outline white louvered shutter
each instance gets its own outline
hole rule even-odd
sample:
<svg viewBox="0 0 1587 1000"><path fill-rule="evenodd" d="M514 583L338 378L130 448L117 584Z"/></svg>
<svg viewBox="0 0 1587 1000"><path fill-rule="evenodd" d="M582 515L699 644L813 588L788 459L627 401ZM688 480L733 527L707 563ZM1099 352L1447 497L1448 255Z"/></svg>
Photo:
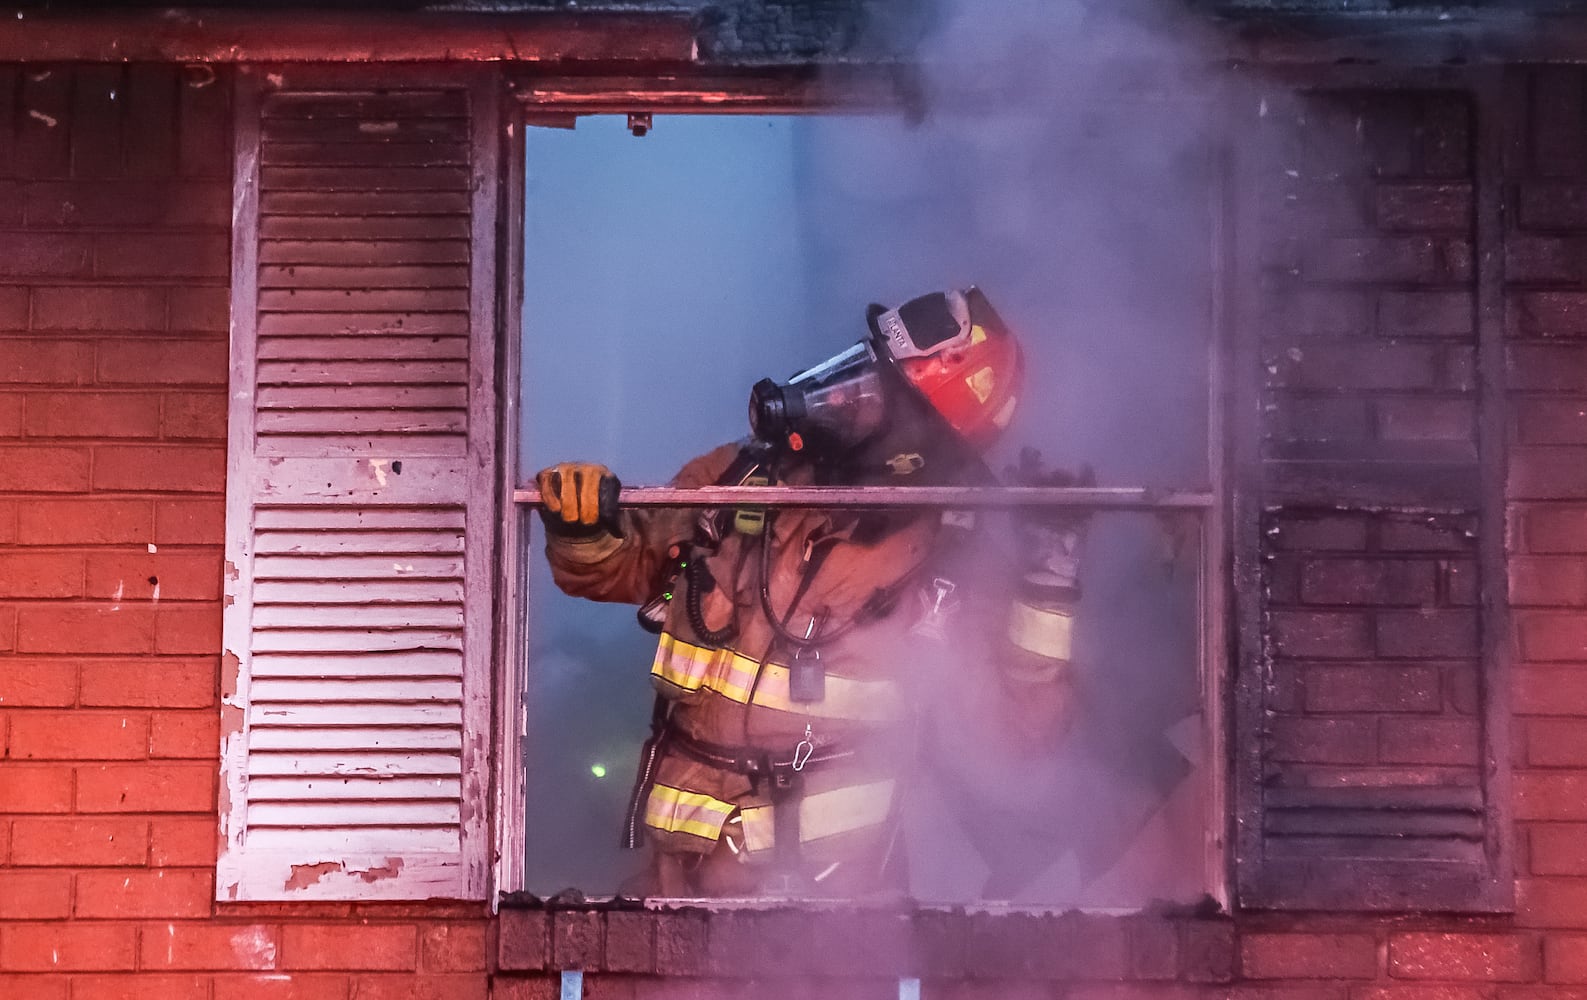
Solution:
<svg viewBox="0 0 1587 1000"><path fill-rule="evenodd" d="M484 898L488 863L489 719L494 525L495 100L488 87L429 81L403 68L390 88L361 87L342 74L327 86L290 70L246 74L239 89L228 525L228 578L224 649L221 900Z"/></svg>

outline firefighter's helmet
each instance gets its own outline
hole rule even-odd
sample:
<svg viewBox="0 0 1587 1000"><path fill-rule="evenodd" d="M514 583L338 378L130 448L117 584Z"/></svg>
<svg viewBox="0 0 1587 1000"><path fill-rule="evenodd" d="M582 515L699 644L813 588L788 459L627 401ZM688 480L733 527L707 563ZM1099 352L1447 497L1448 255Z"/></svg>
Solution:
<svg viewBox="0 0 1587 1000"><path fill-rule="evenodd" d="M1012 420L1023 382L1023 357L1017 341L981 291L973 286L967 289L922 295L892 310L873 305L867 313L871 328L904 377L962 438L979 451L988 447Z"/></svg>

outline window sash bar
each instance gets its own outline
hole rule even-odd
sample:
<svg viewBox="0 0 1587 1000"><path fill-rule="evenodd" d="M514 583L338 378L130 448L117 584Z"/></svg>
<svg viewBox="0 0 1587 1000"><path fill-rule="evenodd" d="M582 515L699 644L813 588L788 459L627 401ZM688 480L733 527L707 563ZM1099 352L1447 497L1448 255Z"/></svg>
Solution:
<svg viewBox="0 0 1587 1000"><path fill-rule="evenodd" d="M751 506L766 508L986 508L1055 507L1101 510L1211 509L1216 501L1212 492L1180 491L1158 491L1140 487L1099 488L994 486L801 486L625 487L619 492L620 507L688 507ZM538 507L541 503L539 492L533 489L514 490L513 501L520 506Z"/></svg>

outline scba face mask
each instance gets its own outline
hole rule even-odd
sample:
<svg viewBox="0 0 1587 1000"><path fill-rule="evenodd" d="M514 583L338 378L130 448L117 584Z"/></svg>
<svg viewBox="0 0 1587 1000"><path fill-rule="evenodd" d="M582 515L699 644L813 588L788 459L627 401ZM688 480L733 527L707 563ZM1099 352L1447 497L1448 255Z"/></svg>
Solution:
<svg viewBox="0 0 1587 1000"><path fill-rule="evenodd" d="M903 423L930 425L915 430L957 439L978 449L986 446L1011 419L1023 366L1018 346L979 288L920 296L893 310L873 305L867 314L872 336L780 384L768 378L757 383L750 394L749 419L755 437L775 447L809 454L813 459L839 461L872 448L882 437L921 437L901 434Z"/></svg>

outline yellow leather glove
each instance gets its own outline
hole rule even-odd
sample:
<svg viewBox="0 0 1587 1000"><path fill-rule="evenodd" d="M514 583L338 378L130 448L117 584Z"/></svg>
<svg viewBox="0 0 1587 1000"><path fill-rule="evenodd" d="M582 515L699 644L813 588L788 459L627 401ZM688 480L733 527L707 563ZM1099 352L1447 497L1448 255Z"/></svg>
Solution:
<svg viewBox="0 0 1587 1000"><path fill-rule="evenodd" d="M568 462L548 467L537 474L536 481L542 500L541 515L549 531L565 535L584 536L596 534L603 530L618 535L616 502L621 483L603 464Z"/></svg>

